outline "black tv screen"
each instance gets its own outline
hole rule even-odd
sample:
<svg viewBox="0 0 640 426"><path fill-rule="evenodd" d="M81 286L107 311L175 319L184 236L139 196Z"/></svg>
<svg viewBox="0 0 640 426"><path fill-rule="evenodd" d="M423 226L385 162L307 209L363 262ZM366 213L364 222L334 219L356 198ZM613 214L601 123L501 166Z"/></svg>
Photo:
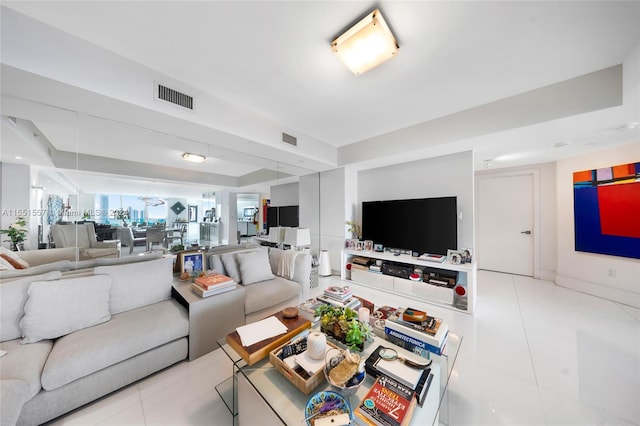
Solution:
<svg viewBox="0 0 640 426"><path fill-rule="evenodd" d="M276 206L272 207L267 207L267 226L270 227L278 226L293 227L299 227L299 206Z"/></svg>
<svg viewBox="0 0 640 426"><path fill-rule="evenodd" d="M457 197L439 197L432 198L362 202L362 234L364 240L372 240L376 244L381 244L386 248L416 251L420 254L428 253L446 255L448 249L457 249Z"/></svg>

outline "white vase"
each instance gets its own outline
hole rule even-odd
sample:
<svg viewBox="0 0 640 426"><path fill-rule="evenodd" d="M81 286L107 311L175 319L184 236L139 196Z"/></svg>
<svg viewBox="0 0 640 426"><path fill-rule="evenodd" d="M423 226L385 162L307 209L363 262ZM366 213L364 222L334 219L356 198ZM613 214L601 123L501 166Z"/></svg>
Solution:
<svg viewBox="0 0 640 426"><path fill-rule="evenodd" d="M330 276L332 273L330 261L329 254L327 250L321 250L320 256L319 259L319 264L318 275L321 276Z"/></svg>

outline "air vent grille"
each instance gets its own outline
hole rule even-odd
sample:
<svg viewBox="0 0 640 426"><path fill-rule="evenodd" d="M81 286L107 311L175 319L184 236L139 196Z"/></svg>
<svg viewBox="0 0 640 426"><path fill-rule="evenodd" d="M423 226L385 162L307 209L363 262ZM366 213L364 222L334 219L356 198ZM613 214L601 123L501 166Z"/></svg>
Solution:
<svg viewBox="0 0 640 426"><path fill-rule="evenodd" d="M188 109L193 110L193 97L175 90L167 87L161 84L157 84L157 98L181 106Z"/></svg>
<svg viewBox="0 0 640 426"><path fill-rule="evenodd" d="M297 146L297 138L288 134L284 133L282 133L282 142L289 144L293 146Z"/></svg>

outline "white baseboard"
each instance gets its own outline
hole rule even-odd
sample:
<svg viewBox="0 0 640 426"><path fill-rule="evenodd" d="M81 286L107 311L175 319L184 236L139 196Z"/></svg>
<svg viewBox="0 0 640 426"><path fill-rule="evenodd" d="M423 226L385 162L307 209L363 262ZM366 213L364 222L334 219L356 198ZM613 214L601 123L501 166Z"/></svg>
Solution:
<svg viewBox="0 0 640 426"><path fill-rule="evenodd" d="M555 274L554 282L559 286L598 297L618 303L640 309L640 294L610 287L565 276L559 274Z"/></svg>

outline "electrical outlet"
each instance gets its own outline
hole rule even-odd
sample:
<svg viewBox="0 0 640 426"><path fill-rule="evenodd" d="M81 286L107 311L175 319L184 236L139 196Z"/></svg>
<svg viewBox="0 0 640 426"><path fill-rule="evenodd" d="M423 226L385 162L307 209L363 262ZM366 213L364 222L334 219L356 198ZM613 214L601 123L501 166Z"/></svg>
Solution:
<svg viewBox="0 0 640 426"><path fill-rule="evenodd" d="M608 276L611 278L615 278L616 276L616 270L614 269L608 269Z"/></svg>

